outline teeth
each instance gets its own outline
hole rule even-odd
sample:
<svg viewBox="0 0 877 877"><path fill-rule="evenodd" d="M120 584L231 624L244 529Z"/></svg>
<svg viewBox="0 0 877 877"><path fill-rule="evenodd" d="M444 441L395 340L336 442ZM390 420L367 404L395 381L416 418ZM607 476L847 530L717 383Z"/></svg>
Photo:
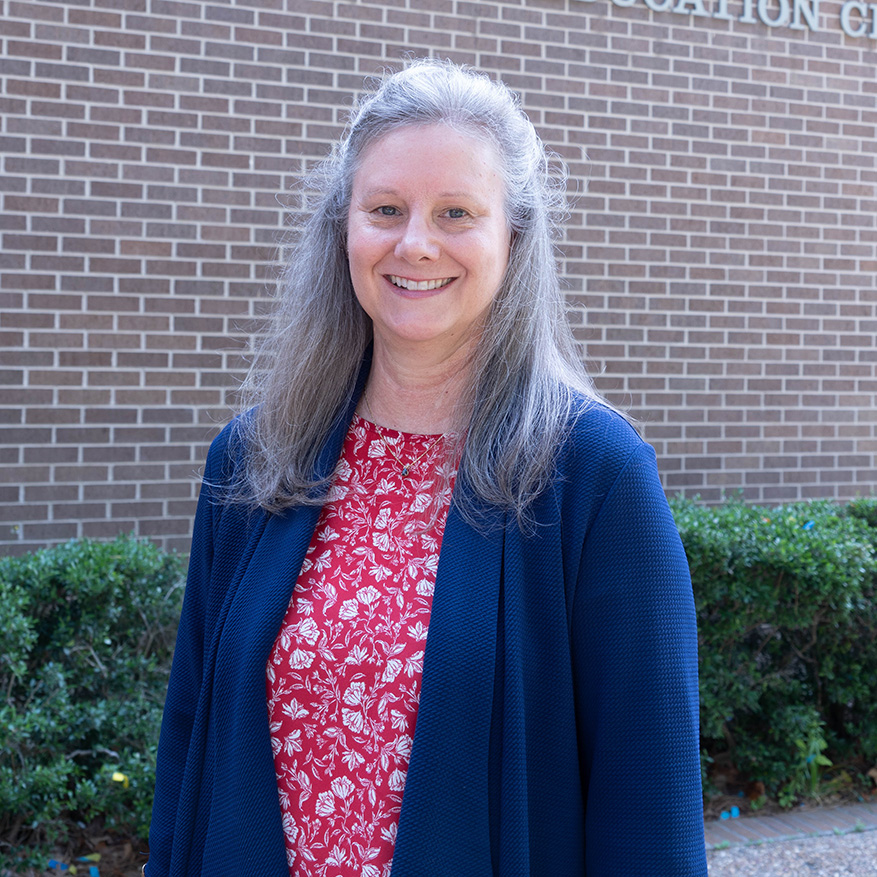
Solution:
<svg viewBox="0 0 877 877"><path fill-rule="evenodd" d="M401 288L418 291L424 291L436 289L448 284L454 278L447 278L435 280L417 282L393 275L388 276L392 283Z"/></svg>

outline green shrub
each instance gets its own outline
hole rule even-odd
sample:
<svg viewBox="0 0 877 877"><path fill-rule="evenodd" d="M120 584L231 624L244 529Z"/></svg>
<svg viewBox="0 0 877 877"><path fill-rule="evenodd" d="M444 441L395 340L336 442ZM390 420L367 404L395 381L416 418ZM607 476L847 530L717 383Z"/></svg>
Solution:
<svg viewBox="0 0 877 877"><path fill-rule="evenodd" d="M874 680L877 676L877 623L875 601L877 500L867 499L841 506L827 502L801 503L768 510L735 502L709 508L681 499L671 503L691 568L699 626L701 713L704 761L724 756L747 778L761 781L785 804L801 795L815 794L831 762L873 762L877 755L877 700L874 696Z"/></svg>
<svg viewBox="0 0 877 877"><path fill-rule="evenodd" d="M124 536L112 542L77 541L17 558L0 559L0 755L0 869L28 863L21 851L65 840L69 824L96 820L141 838L147 835L154 776L155 749L181 595L182 570L179 558L163 553L152 544Z"/></svg>
<svg viewBox="0 0 877 877"><path fill-rule="evenodd" d="M699 625L702 755L704 767L720 759L731 760L745 778L762 781L783 804L820 791L833 764L873 764L877 757L877 615L877 497L839 506L824 501L767 509L732 502L714 508L679 499L671 503L691 567ZM131 836L146 837L151 806L156 742L182 588L182 562L145 542L123 537L113 542L76 541L19 558L0 559L0 855L0 871L45 863L44 845L65 841L70 825L95 821Z"/></svg>

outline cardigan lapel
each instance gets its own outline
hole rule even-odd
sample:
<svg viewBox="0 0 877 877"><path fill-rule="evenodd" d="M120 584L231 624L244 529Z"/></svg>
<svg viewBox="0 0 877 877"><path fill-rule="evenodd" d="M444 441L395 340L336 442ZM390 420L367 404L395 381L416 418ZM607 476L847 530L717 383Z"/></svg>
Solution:
<svg viewBox="0 0 877 877"><path fill-rule="evenodd" d="M205 849L220 856L248 862L248 873L266 875L285 872L285 848L266 706L265 667L281 625L321 510L319 505L300 506L269 517L250 559L243 559L218 638L214 670L213 738L219 764L239 764L243 769L214 777L213 812L228 811L210 822L222 836L208 834ZM335 468L369 363L365 363L347 408L341 412L320 454L316 468L317 477L329 478ZM271 836L272 841L253 850L251 838ZM205 873L222 864L220 860L209 862L210 854L205 856ZM221 831L221 826L233 823L238 827L232 837ZM274 822L276 830L267 835L265 831L266 822ZM241 849L229 849L239 843Z"/></svg>
<svg viewBox="0 0 877 877"><path fill-rule="evenodd" d="M452 502L443 539L425 651L420 702L393 863L392 877L433 877L437 874L491 874L488 775L492 707L495 678L498 605L503 571L503 551L506 523L499 514L486 532L478 531L466 522Z"/></svg>
<svg viewBox="0 0 877 877"><path fill-rule="evenodd" d="M251 674L251 685L243 689L252 698L247 707L247 714L264 718L265 699L264 684L265 665L286 611L321 510L319 505L297 507L270 516L249 560L244 557L236 577L238 583L228 598L228 610L220 633L215 672L221 679L224 674ZM328 479L334 470L368 370L368 359L362 367L354 390L345 408L339 414L330 434L321 451L315 469L316 478Z"/></svg>

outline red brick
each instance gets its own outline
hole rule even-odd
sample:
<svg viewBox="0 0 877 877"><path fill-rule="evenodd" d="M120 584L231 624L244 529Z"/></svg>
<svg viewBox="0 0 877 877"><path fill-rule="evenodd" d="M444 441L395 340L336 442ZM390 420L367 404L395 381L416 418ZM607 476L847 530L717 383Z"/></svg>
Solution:
<svg viewBox="0 0 877 877"><path fill-rule="evenodd" d="M518 5L393 2L383 8L309 0L209 7L194 2L99 1L90 7L70 7L66 24L56 4L7 4L16 11L0 73L6 77L2 231L6 244L0 277L9 383L26 381L37 407L0 409L3 423L50 423L59 429L113 424L114 445L84 445L89 461L135 464L141 447L168 458L159 479L143 487L181 497L179 508L162 507L166 544L185 541L191 511L189 474L242 369L244 348L273 276L281 211L275 200L291 187L295 173L324 155L362 78L404 46L425 45L504 73L547 140L568 163L577 200L562 249L574 324L590 355L606 366L600 386L636 406L677 485L718 500L725 485L742 486L749 500L820 490L839 497L875 477L865 461L873 453L877 357L873 305L877 260L873 258L876 98L860 54L825 41L783 39L779 32L753 51L736 22L696 30L667 22L603 16L583 7L573 15ZM739 442L775 442L785 437L802 447L783 451L790 469L780 481L759 475L760 461ZM819 429L834 443L842 426L848 445L826 445L850 463L816 471L798 469ZM831 89L792 81L806 60L810 77L831 77ZM77 532L111 533L112 520L77 523ZM198 456L175 468L182 448ZM34 440L22 453L50 448ZM10 386L7 404L23 404Z"/></svg>

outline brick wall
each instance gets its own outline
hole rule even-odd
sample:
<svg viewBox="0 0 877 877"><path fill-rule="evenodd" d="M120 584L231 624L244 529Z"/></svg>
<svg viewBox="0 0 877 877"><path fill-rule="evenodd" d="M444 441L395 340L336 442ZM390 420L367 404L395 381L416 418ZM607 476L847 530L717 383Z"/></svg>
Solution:
<svg viewBox="0 0 877 877"><path fill-rule="evenodd" d="M185 551L205 445L228 415L248 342L272 285L288 193L301 167L325 154L363 77L406 53L441 55L477 65L514 86L544 138L569 163L575 202L562 252L573 320L603 390L632 410L658 451L667 488L716 499L729 490L761 502L870 493L876 485L877 195L877 39L843 33L840 2L821 0L817 27L768 26L787 0L762 0L762 6L686 0L690 15L601 1L465 2L461 0L242 0L236 3L159 0L0 0L0 339L0 552L14 552L79 535L105 537L131 530Z"/></svg>

